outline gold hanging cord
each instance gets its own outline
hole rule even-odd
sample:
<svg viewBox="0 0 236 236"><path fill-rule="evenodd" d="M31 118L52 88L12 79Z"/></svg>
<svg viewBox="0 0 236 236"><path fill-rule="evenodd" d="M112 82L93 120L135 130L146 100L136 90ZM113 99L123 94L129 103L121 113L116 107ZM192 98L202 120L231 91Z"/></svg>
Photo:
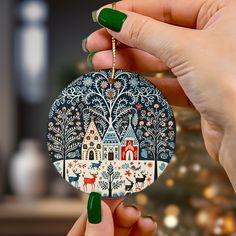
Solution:
<svg viewBox="0 0 236 236"><path fill-rule="evenodd" d="M111 82L114 82L115 78L115 73L116 57L116 40L113 36L112 39L112 69L111 80L110 78ZM115 9L116 3L114 3L116 2L112 3L112 9Z"/></svg>

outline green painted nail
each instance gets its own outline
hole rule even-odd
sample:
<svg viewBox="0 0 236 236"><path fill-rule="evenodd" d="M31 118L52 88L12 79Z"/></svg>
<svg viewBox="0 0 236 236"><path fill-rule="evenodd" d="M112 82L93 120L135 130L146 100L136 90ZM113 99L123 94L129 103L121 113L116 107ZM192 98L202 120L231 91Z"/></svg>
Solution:
<svg viewBox="0 0 236 236"><path fill-rule="evenodd" d="M93 58L96 53L97 52L90 52L88 55L87 59L87 63L89 67L89 68L93 68L93 61L92 63Z"/></svg>
<svg viewBox="0 0 236 236"><path fill-rule="evenodd" d="M127 17L127 15L119 11L113 9L107 8L103 8L105 9L102 9L98 17L98 23L105 27L116 32L120 32L122 28L122 26Z"/></svg>
<svg viewBox="0 0 236 236"><path fill-rule="evenodd" d="M87 209L88 219L89 223L93 224L97 224L101 222L101 217L102 219L101 212L101 194L99 193L94 192L90 193L87 205Z"/></svg>

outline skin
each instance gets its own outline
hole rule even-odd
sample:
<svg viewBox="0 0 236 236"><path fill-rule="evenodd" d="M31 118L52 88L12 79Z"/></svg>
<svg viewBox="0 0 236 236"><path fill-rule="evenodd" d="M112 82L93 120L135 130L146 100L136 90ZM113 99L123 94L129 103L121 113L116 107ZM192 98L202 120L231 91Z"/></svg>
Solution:
<svg viewBox="0 0 236 236"><path fill-rule="evenodd" d="M151 236L155 233L157 228L157 224L150 218L144 217L141 216L141 212L134 206L124 206L123 201L125 199L120 199L116 200L110 200L102 201L102 219L101 223L97 224L90 224L87 219L87 212L85 211L81 214L80 218L76 221L74 225L68 234L68 236Z"/></svg>
<svg viewBox="0 0 236 236"><path fill-rule="evenodd" d="M201 114L202 133L207 151L211 157L219 162L225 170L236 192L236 160L235 156L236 148L235 142L236 130L235 126L236 116L236 25L236 2L231 0L139 0L124 0L116 3L116 9L121 11L128 15L120 33L114 32L108 29L101 29L93 33L88 37L86 46L89 51L97 52L93 58L93 64L95 69L111 68L111 35L121 42L121 46L117 49L117 68L122 68L139 72L159 72L171 70L176 77L175 81L167 78L149 78L157 87L161 89L169 101L173 105L194 107ZM131 227L143 229L146 224L138 223L140 218ZM123 212L121 219L125 219L125 212ZM114 222L117 220L113 212ZM111 4L104 6L111 8ZM101 10L97 10L97 17ZM115 234L119 236L128 234ZM143 235L153 235L147 233Z"/></svg>

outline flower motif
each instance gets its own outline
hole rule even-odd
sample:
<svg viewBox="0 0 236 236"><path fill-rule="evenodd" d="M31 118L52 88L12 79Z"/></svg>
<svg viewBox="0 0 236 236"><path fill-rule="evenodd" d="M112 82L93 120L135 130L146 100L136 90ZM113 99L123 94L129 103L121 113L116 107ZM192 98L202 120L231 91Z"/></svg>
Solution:
<svg viewBox="0 0 236 236"><path fill-rule="evenodd" d="M144 125L144 121L140 121L139 123L141 127L142 126Z"/></svg>
<svg viewBox="0 0 236 236"><path fill-rule="evenodd" d="M150 168L152 168L153 164L152 162L148 162L147 166Z"/></svg>
<svg viewBox="0 0 236 236"><path fill-rule="evenodd" d="M84 86L88 87L92 85L93 81L91 77L86 77L88 78L85 78L83 82Z"/></svg>
<svg viewBox="0 0 236 236"><path fill-rule="evenodd" d="M160 124L163 128L166 124L163 120Z"/></svg>
<svg viewBox="0 0 236 236"><path fill-rule="evenodd" d="M139 83L136 79L131 79L130 81L130 85L133 87L137 87Z"/></svg>
<svg viewBox="0 0 236 236"><path fill-rule="evenodd" d="M114 89L108 89L106 92L106 96L111 99L115 97L116 93Z"/></svg>
<svg viewBox="0 0 236 236"><path fill-rule="evenodd" d="M74 165L70 162L69 161L68 168L70 168Z"/></svg>
<svg viewBox="0 0 236 236"><path fill-rule="evenodd" d="M103 89L107 88L108 84L108 82L104 80L101 82L101 86Z"/></svg>
<svg viewBox="0 0 236 236"><path fill-rule="evenodd" d="M121 82L120 81L116 81L114 84L114 86L116 89L120 89L121 87Z"/></svg>
<svg viewBox="0 0 236 236"><path fill-rule="evenodd" d="M155 103L157 104L154 104L154 108L159 108L159 104Z"/></svg>
<svg viewBox="0 0 236 236"><path fill-rule="evenodd" d="M141 110L143 106L139 103L137 103L136 106L137 109L140 110Z"/></svg>
<svg viewBox="0 0 236 236"><path fill-rule="evenodd" d="M125 175L128 175L130 178L131 173L130 170L126 170L128 171L125 171Z"/></svg>

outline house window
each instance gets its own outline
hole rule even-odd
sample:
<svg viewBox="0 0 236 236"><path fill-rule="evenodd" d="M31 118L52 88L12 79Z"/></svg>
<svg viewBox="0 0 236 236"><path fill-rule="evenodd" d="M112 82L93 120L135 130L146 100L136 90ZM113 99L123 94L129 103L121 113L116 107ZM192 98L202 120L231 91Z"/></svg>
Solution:
<svg viewBox="0 0 236 236"><path fill-rule="evenodd" d="M94 134L94 130L90 130L90 134Z"/></svg>
<svg viewBox="0 0 236 236"><path fill-rule="evenodd" d="M85 143L83 146L84 149L87 149L87 145Z"/></svg>
<svg viewBox="0 0 236 236"><path fill-rule="evenodd" d="M94 146L94 143L92 142L90 142L90 146Z"/></svg>
<svg viewBox="0 0 236 236"><path fill-rule="evenodd" d="M87 136L87 140L90 140L90 138L91 137Z"/></svg>
<svg viewBox="0 0 236 236"><path fill-rule="evenodd" d="M101 145L99 144L97 144L97 149L101 149Z"/></svg>
<svg viewBox="0 0 236 236"><path fill-rule="evenodd" d="M89 153L89 160L94 160L94 153L95 152L91 151Z"/></svg>
<svg viewBox="0 0 236 236"><path fill-rule="evenodd" d="M95 135L94 140L98 140L98 137L96 136Z"/></svg>
<svg viewBox="0 0 236 236"><path fill-rule="evenodd" d="M114 153L113 152L109 152L108 155L108 160L114 160Z"/></svg>

